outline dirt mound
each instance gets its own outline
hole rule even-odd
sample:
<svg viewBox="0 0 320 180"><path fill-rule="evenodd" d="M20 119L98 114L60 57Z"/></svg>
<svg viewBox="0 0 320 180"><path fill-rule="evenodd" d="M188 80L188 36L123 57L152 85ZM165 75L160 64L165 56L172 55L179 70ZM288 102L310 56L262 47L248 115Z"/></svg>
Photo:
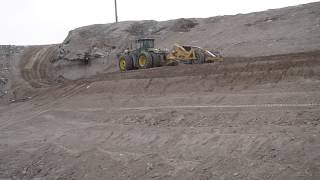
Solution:
<svg viewBox="0 0 320 180"><path fill-rule="evenodd" d="M60 58L70 60L82 60L86 53L93 57L99 54L99 58L93 58L92 63L104 63L104 67L109 71L115 70L116 66L115 55L123 50L124 48L129 47L129 41L142 37L152 37L156 39L156 45L161 48L170 48L175 43L187 44L199 46L221 52L224 57L249 57L312 51L319 49L320 39L317 34L320 34L319 14L320 2L309 4L254 13L229 16L222 16L199 19L180 19L160 22L154 21L141 21L133 22L131 21L99 25L94 25L83 27L70 31L69 35L60 48Z"/></svg>

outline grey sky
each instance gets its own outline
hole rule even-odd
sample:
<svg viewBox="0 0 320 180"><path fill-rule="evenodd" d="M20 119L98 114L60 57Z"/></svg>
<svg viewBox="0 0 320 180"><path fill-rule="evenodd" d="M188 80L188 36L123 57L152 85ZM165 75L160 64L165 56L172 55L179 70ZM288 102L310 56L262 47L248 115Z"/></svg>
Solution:
<svg viewBox="0 0 320 180"><path fill-rule="evenodd" d="M33 44L49 44L62 42L69 30L82 26L93 24L109 23L114 21L114 0L1 0L0 15L1 19L0 24L0 44L30 45ZM263 1L251 0L196 0L192 1L180 0L117 0L118 4L119 21L152 19L155 20L164 20L180 18L201 17L209 17L219 15L226 15L251 12L283 7L314 2L314 0L267 0Z"/></svg>

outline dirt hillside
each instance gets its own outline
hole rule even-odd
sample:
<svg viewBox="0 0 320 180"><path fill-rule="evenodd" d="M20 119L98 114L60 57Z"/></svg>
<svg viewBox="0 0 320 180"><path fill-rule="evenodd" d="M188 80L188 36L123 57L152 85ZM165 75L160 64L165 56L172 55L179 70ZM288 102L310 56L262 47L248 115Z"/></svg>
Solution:
<svg viewBox="0 0 320 180"><path fill-rule="evenodd" d="M320 2L298 6L241 15L216 17L201 19L181 19L162 22L151 21L123 22L116 24L93 25L72 30L62 44L39 46L0 46L0 179L49 179L83 179L148 180L152 179L211 180L245 180L250 179L291 180L320 180L320 35ZM131 40L142 36L155 37L160 48L169 47L175 42L186 43L220 51L224 57L224 61L207 64L168 66L120 73L117 70L115 57ZM88 65L83 61L85 56L90 56Z"/></svg>
<svg viewBox="0 0 320 180"><path fill-rule="evenodd" d="M157 47L162 48L170 48L175 42L200 46L211 50L220 52L224 57L250 57L313 51L319 49L320 39L320 2L254 13L229 16L222 16L200 19L179 19L159 22L155 21L140 21L93 25L79 28L72 30L63 42L57 45L23 47L11 46L0 46L0 89L0 96L5 96L0 102L7 102L11 99L14 100L25 99L29 97L28 93L34 88L45 87L67 79L72 80L89 77L101 73L118 71L116 55L129 45L131 40L141 37L150 37L155 38ZM91 58L90 63L86 65L83 61L86 54Z"/></svg>
<svg viewBox="0 0 320 180"><path fill-rule="evenodd" d="M121 22L117 24L108 24L94 25L83 27L70 31L69 35L62 44L60 48L62 58L70 60L76 60L83 59L86 52L93 57L105 57L107 59L103 67L108 70L115 70L116 66L114 54L129 46L129 41L142 37L151 37L155 38L157 47L162 48L171 48L173 44L177 42L183 44L200 46L211 50L218 51L224 56L231 57L245 57L262 56L319 50L320 38L320 2L309 4L254 13L229 16L223 16L200 19L180 19L160 22L154 21ZM99 58L97 63L101 63Z"/></svg>

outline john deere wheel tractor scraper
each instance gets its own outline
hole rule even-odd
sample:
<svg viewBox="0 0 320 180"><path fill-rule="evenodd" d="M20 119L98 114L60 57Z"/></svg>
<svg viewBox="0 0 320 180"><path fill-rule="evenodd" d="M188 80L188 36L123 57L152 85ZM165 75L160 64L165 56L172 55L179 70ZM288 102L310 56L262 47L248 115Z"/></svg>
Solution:
<svg viewBox="0 0 320 180"><path fill-rule="evenodd" d="M222 61L222 57L219 55L211 52L200 47L192 46L183 46L175 43L171 51L158 49L154 47L154 39L148 38L143 39L139 39L135 41L135 48L126 49L126 50L118 55L119 59L118 58L119 67L120 71L126 71L134 69L145 69L149 68L162 66L176 64L180 62L188 64L199 64L217 61Z"/></svg>

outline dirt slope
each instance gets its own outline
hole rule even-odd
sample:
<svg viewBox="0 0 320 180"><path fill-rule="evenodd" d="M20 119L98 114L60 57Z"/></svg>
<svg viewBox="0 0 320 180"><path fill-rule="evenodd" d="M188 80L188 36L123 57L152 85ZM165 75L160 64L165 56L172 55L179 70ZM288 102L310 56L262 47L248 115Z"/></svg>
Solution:
<svg viewBox="0 0 320 180"><path fill-rule="evenodd" d="M181 19L159 22L153 21L121 22L117 24L106 24L94 25L78 28L71 31L61 46L60 50L62 59L75 60L83 59L85 53L90 54L93 59L98 56L98 64L103 58L107 62L112 61L112 63L104 64L104 69L113 70L116 68L114 59L116 53L129 46L127 41L142 37L152 37L156 39L158 48L171 48L174 43L189 44L199 46L221 52L222 56L243 57L262 56L319 50L320 38L320 2L298 6L240 15L215 17L200 19ZM113 64L112 68L108 67Z"/></svg>
<svg viewBox="0 0 320 180"><path fill-rule="evenodd" d="M182 19L163 22L146 21L87 26L73 30L62 44L42 46L0 46L0 179L184 179L214 180L219 179L302 179L313 180L320 179L320 54L319 50L320 38L320 2L299 6L243 15L215 17L204 19ZM159 47L167 47L175 42L194 44L221 51L225 58L223 62L199 65L181 65L120 73L116 71L116 53L127 46L129 40L142 36L151 36L157 39ZM83 62L86 53L91 59L88 65Z"/></svg>
<svg viewBox="0 0 320 180"><path fill-rule="evenodd" d="M320 179L320 151L320 123L320 73L319 52L307 53L257 58L230 59L220 64L189 65L135 71L128 73L110 73L79 81L71 82L48 90L37 95L27 102L15 103L0 108L0 178L25 179L45 178L50 179L202 179Z"/></svg>
<svg viewBox="0 0 320 180"><path fill-rule="evenodd" d="M57 68L53 63L57 56L58 45L47 45L45 46L0 46L0 81L3 83L0 83L0 104L4 104L13 101L23 101L28 99L32 94L37 92L39 88L45 88L57 84L57 80L59 80L59 75L57 72Z"/></svg>
<svg viewBox="0 0 320 180"><path fill-rule="evenodd" d="M320 39L320 3L318 2L298 6L253 13L230 16L223 16L200 19L180 19L160 22L152 21L121 22L117 24L105 24L82 27L71 31L62 44L43 46L0 46L0 97L0 103L5 103L11 100L22 100L29 97L34 88L41 88L61 82L67 79L72 80L90 77L105 72L113 72L118 70L116 54L128 47L129 41L141 37L155 37L159 48L170 48L176 42L200 46L219 52L226 57L249 57L313 51L319 49ZM90 63L86 65L83 60L86 53L91 58Z"/></svg>

